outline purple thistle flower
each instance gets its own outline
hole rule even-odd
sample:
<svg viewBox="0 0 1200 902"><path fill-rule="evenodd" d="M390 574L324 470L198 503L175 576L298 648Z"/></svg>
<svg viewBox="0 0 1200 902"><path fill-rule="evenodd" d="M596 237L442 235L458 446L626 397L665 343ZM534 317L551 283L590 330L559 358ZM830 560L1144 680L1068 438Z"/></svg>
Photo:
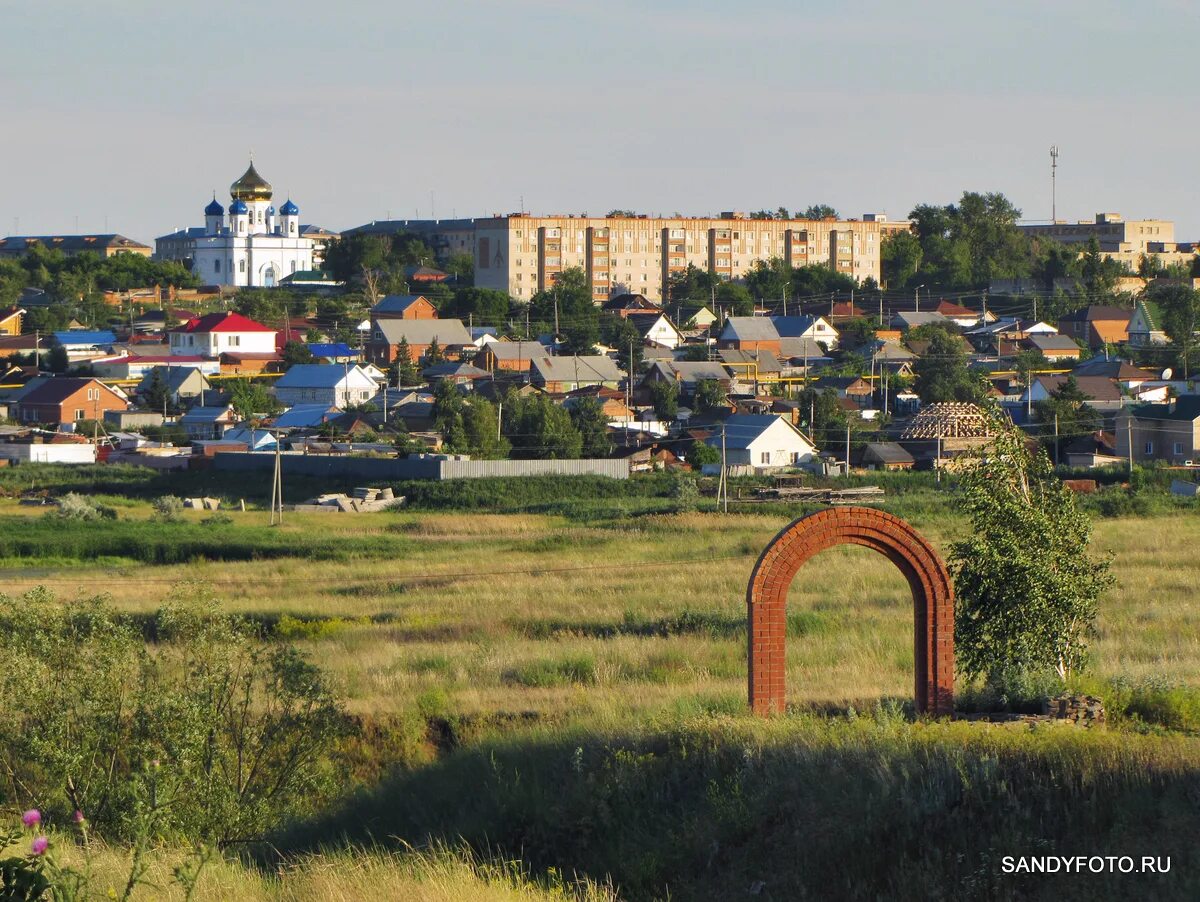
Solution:
<svg viewBox="0 0 1200 902"><path fill-rule="evenodd" d="M31 848L32 855L41 856L47 851L49 844L48 838L44 836L39 836L33 840Z"/></svg>
<svg viewBox="0 0 1200 902"><path fill-rule="evenodd" d="M21 819L23 824L27 827L34 827L41 823L41 815L39 809L31 809L24 812Z"/></svg>
<svg viewBox="0 0 1200 902"><path fill-rule="evenodd" d="M73 819L74 823L79 825L84 824L85 818L81 810L77 810L74 812Z"/></svg>

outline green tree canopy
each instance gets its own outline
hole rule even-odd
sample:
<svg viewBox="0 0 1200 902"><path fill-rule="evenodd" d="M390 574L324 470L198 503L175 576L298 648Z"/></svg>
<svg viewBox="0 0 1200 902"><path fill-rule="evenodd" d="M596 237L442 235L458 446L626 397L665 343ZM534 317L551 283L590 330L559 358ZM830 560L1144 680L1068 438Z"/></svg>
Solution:
<svg viewBox="0 0 1200 902"><path fill-rule="evenodd" d="M930 334L930 343L925 353L918 359L914 369L915 375L914 389L924 404L950 401L971 402L980 402L986 399L980 380L970 372L966 354L961 346L960 337L942 328L933 328Z"/></svg>
<svg viewBox="0 0 1200 902"><path fill-rule="evenodd" d="M570 411L571 422L581 435L581 455L586 458L601 458L609 456L612 452L612 444L608 431L608 419L603 410L603 405L597 397L583 397L576 400Z"/></svg>

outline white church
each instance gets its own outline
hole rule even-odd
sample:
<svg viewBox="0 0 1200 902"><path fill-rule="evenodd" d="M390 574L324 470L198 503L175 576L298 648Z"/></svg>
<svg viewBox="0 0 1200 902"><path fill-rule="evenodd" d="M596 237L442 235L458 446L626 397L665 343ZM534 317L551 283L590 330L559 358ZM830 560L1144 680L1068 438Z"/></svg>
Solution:
<svg viewBox="0 0 1200 902"><path fill-rule="evenodd" d="M289 198L277 211L272 204L272 186L259 175L252 161L245 173L230 186L231 202L227 212L215 198L205 208L205 229L187 229L192 271L204 284L243 287L275 287L284 278L294 273L314 269L314 249L318 242L304 234L299 219L299 207Z"/></svg>

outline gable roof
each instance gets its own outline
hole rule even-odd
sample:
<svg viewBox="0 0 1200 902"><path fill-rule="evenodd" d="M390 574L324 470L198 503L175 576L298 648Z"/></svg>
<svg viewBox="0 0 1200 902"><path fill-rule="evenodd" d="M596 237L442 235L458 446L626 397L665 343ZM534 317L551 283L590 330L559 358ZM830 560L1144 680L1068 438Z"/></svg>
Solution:
<svg viewBox="0 0 1200 902"><path fill-rule="evenodd" d="M359 354L344 343L309 343L307 346L309 350L314 356L319 358L334 357L355 357Z"/></svg>
<svg viewBox="0 0 1200 902"><path fill-rule="evenodd" d="M8 236L0 239L0 250L11 252L16 251L23 253L32 246L41 245L51 249L59 249L67 252L99 249L104 248L119 248L131 250L151 250L148 246L116 233L91 235L51 235L29 236Z"/></svg>
<svg viewBox="0 0 1200 902"><path fill-rule="evenodd" d="M233 416L232 405L223 406L204 406L194 407L185 412L179 421L183 423L212 423L225 418Z"/></svg>
<svg viewBox="0 0 1200 902"><path fill-rule="evenodd" d="M77 331L64 331L52 333L55 342L65 347L73 346L111 345L116 342L116 335L110 330L86 331L75 330Z"/></svg>
<svg viewBox="0 0 1200 902"><path fill-rule="evenodd" d="M864 457L869 456L883 463L911 464L916 461L911 454L899 444L894 442L870 442L864 446Z"/></svg>
<svg viewBox="0 0 1200 902"><path fill-rule="evenodd" d="M143 376L138 386L138 391L147 392L157 372L168 391L176 391L185 386L187 382L198 375L205 384L209 384L208 380L199 367L156 365L147 370Z"/></svg>
<svg viewBox="0 0 1200 902"><path fill-rule="evenodd" d="M464 345L473 343L470 334L459 319L412 319L380 319L375 322L375 328L379 330L388 344L398 344L403 337L410 345L430 345L436 339L441 346Z"/></svg>
<svg viewBox="0 0 1200 902"><path fill-rule="evenodd" d="M276 417L272 426L279 428L304 428L318 426L332 419L340 414L339 409L323 404L298 404Z"/></svg>
<svg viewBox="0 0 1200 902"><path fill-rule="evenodd" d="M1156 419L1189 421L1193 422L1200 417L1200 394L1179 395L1172 404L1156 404L1136 405L1131 408L1126 408L1138 419Z"/></svg>
<svg viewBox="0 0 1200 902"><path fill-rule="evenodd" d="M500 341L488 343L484 348L500 360L529 360L550 355L550 350L538 341Z"/></svg>
<svg viewBox="0 0 1200 902"><path fill-rule="evenodd" d="M402 313L418 303L424 301L432 306L432 302L422 295L408 294L406 295L388 295L384 297L371 309L370 313Z"/></svg>
<svg viewBox="0 0 1200 902"><path fill-rule="evenodd" d="M532 360L533 372L544 382L570 382L581 381L618 382L624 378L624 374L610 357L599 355L583 355L579 356L545 357Z"/></svg>
<svg viewBox="0 0 1200 902"><path fill-rule="evenodd" d="M809 315L802 316L771 316L770 320L780 338L796 338L805 337L809 331L813 329L820 317ZM836 331L830 327L830 331Z"/></svg>
<svg viewBox="0 0 1200 902"><path fill-rule="evenodd" d="M1079 354L1079 347L1074 340L1067 336L1056 334L1034 334L1027 337L1026 342L1033 347L1040 351L1073 351Z"/></svg>
<svg viewBox="0 0 1200 902"><path fill-rule="evenodd" d="M772 319L767 317L741 316L731 316L726 319L725 324L720 334L722 339L746 341L778 341L781 337Z"/></svg>
<svg viewBox="0 0 1200 902"><path fill-rule="evenodd" d="M1112 378L1101 376L1074 376L1076 383L1082 394L1091 400L1104 402L1121 401L1122 393L1118 384ZM1058 389L1069 379L1068 375L1043 375L1035 377L1035 381L1042 384L1043 388L1049 393Z"/></svg>
<svg viewBox="0 0 1200 902"><path fill-rule="evenodd" d="M1091 305L1080 309L1060 318L1060 321L1077 321L1081 322L1100 321L1118 321L1127 323L1134 311L1124 308L1112 306Z"/></svg>
<svg viewBox="0 0 1200 902"><path fill-rule="evenodd" d="M784 424L799 441L810 448L814 447L807 437L784 416L772 414L735 414L724 420L724 440L727 448L746 450L769 429L780 423ZM719 448L723 438L719 429L705 441L709 444Z"/></svg>
<svg viewBox="0 0 1200 902"><path fill-rule="evenodd" d="M292 366L275 384L275 388L336 388L353 381L356 376L373 384L373 382L357 365L348 367L336 364L298 364Z"/></svg>
<svg viewBox="0 0 1200 902"><path fill-rule="evenodd" d="M782 371L782 365L776 355L770 350L719 349L717 353L722 363L734 366L736 371L748 370L751 364L760 373L777 373Z"/></svg>
<svg viewBox="0 0 1200 902"><path fill-rule="evenodd" d="M720 381L729 381L731 377L728 371L722 363L714 361L656 361L649 371L668 378L675 378L685 383L691 383L708 379Z"/></svg>
<svg viewBox="0 0 1200 902"><path fill-rule="evenodd" d="M119 398L116 392L96 379L84 377L53 377L41 382L20 397L20 404L56 405L60 404L85 387L102 387L108 394Z"/></svg>
<svg viewBox="0 0 1200 902"><path fill-rule="evenodd" d="M917 311L902 311L895 314L892 319L892 323L899 323L902 329L906 329L929 324L944 325L951 324L951 320L939 312Z"/></svg>
<svg viewBox="0 0 1200 902"><path fill-rule="evenodd" d="M626 318L638 331L644 338L662 320L675 334L679 336L679 331L667 316L662 311L649 311L640 313L629 313Z"/></svg>
<svg viewBox="0 0 1200 902"><path fill-rule="evenodd" d="M1123 381L1140 380L1144 381L1158 379L1158 373L1137 367L1123 360L1115 359L1105 359L1101 357L1094 357L1081 363L1072 370L1076 376L1103 376Z"/></svg>
<svg viewBox="0 0 1200 902"><path fill-rule="evenodd" d="M186 323L169 331L173 333L273 333L277 331L250 319L234 311L207 314L190 320Z"/></svg>

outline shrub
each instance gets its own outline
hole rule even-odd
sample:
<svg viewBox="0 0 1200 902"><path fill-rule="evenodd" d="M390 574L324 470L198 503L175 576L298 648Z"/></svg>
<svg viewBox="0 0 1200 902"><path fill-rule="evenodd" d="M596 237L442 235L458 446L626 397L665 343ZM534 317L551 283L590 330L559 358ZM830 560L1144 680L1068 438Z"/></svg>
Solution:
<svg viewBox="0 0 1200 902"><path fill-rule="evenodd" d="M152 631L158 641L147 646L140 631L97 599L65 605L43 589L18 598L0 597L0 754L5 759L0 781L5 799L57 813L65 821L72 811L83 810L92 824L124 839L131 828L128 814L142 804L150 771L164 812L156 828L160 835L187 836L222 843L255 839L299 811L306 811L332 787L328 751L345 732L348 723L323 674L290 646L260 643L246 624L221 613L209 599L181 595L155 615Z"/></svg>
<svg viewBox="0 0 1200 902"><path fill-rule="evenodd" d="M117 516L116 510L110 507L96 504L90 499L76 493L68 493L59 500L58 507L47 515L55 518L80 521L93 521L101 519L115 520Z"/></svg>
<svg viewBox="0 0 1200 902"><path fill-rule="evenodd" d="M152 504L155 518L162 522L177 522L181 520L184 507L183 499L170 495L164 495L155 499Z"/></svg>
<svg viewBox="0 0 1200 902"><path fill-rule="evenodd" d="M233 524L234 518L230 515L226 513L218 511L200 520L200 525L208 527L227 526Z"/></svg>

